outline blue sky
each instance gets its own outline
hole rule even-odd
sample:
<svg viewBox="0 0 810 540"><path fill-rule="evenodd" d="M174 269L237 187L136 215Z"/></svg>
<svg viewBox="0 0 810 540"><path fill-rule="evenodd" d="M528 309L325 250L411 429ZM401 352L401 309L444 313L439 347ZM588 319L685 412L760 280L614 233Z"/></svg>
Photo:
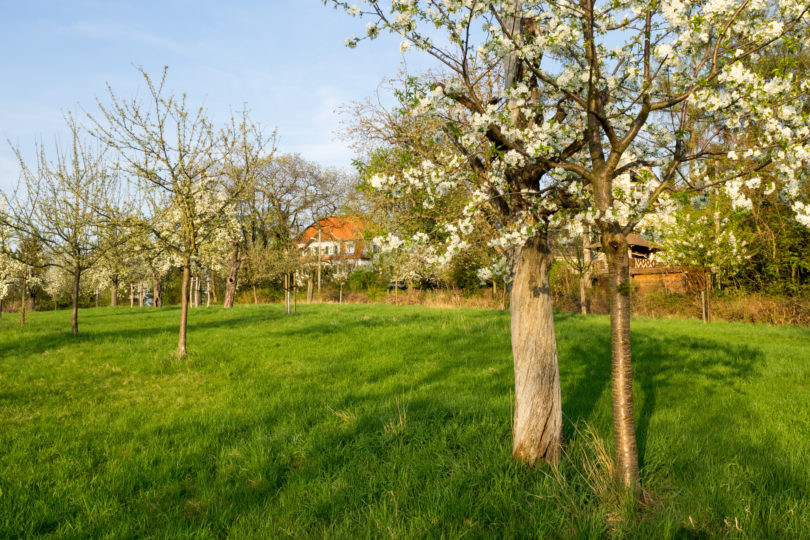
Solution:
<svg viewBox="0 0 810 540"><path fill-rule="evenodd" d="M169 87L177 93L186 92L191 103L204 103L214 121L225 122L231 110L247 104L253 118L268 130L278 127L280 152L298 152L325 165L349 168L352 156L346 144L335 135L341 119L334 109L373 94L383 77L395 75L402 61L398 39L386 36L351 50L343 45L345 38L363 33L365 22L323 5L320 0L211 1L191 0L138 1L98 0L26 1L0 0L0 71L3 75L0 93L0 188L9 189L16 180L19 167L6 139L20 147L30 162L35 142L42 139L48 148L56 135L64 138L63 113L67 111L96 111L96 99L105 100L108 82L120 97L132 97L143 85L135 66L143 66L150 74L159 74L164 65L169 65ZM407 59L410 72L420 72L430 66L428 59L409 53Z"/></svg>

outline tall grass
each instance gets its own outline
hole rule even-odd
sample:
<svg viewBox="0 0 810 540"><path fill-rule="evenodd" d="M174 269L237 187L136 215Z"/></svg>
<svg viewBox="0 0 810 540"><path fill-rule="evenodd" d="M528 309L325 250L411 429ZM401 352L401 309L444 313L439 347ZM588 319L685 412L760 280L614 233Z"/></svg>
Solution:
<svg viewBox="0 0 810 540"><path fill-rule="evenodd" d="M510 423L512 376L507 314L499 311L429 309L417 306L299 305L299 314L287 318L279 306L195 309L190 315L188 359L174 359L178 310L106 308L82 310L80 336L70 336L67 312L33 313L23 329L10 316L0 319L0 537L37 536L59 537L278 537L461 536L484 537L807 537L810 530L810 412L810 330L675 320L636 320L633 324L636 407L642 478L649 497L639 505L615 492L610 481L611 443L608 319L600 316L559 315L557 320L567 455L558 469L530 469L511 461Z"/></svg>

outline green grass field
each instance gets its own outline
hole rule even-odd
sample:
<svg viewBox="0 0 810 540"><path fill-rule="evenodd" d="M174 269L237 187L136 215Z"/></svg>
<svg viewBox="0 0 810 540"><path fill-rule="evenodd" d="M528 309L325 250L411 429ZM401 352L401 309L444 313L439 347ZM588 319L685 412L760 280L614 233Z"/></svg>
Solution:
<svg viewBox="0 0 810 540"><path fill-rule="evenodd" d="M92 309L80 311L80 337L70 336L68 311L29 314L29 324L21 330L13 313L0 318L0 537L346 537L691 537L810 538L810 329L674 320L636 320L633 325L636 407L642 478L651 500L639 506L620 502L604 486L604 463L596 459L600 438L611 442L608 319L598 316L558 315L557 324L568 456L559 469L530 469L511 461L510 415L513 383L507 314L494 311L358 305L299 306L299 314L287 318L279 305L191 310L188 360L174 360L178 309Z"/></svg>

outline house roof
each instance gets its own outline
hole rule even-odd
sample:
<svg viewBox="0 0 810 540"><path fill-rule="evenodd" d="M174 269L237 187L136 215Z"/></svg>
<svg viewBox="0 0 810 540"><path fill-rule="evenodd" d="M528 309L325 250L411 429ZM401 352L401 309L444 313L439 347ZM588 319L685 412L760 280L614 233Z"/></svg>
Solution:
<svg viewBox="0 0 810 540"><path fill-rule="evenodd" d="M644 248L650 250L657 251L659 248L653 245L651 242L636 234L631 233L627 235L626 239L629 246L632 247L636 246ZM601 242L595 242L586 246L589 249L601 249Z"/></svg>
<svg viewBox="0 0 810 540"><path fill-rule="evenodd" d="M358 216L331 216L320 220L314 223L305 229L298 238L298 242L308 242L314 239L317 240L319 229L321 241L328 241L332 240L345 241L351 241L363 239L363 234L368 227L364 221Z"/></svg>

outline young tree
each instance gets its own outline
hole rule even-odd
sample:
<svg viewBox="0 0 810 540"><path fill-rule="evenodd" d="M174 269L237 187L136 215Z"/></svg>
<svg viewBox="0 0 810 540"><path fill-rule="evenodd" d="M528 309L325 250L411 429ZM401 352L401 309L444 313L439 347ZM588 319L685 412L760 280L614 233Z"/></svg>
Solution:
<svg viewBox="0 0 810 540"><path fill-rule="evenodd" d="M139 220L140 226L146 228L160 246L179 260L182 267L181 315L177 351L178 356L183 357L187 354L186 340L189 300L189 285L193 260L207 241L213 238L222 224L222 217L241 193L241 187L224 185L220 169L234 149L234 134L227 130L217 131L207 117L203 107L192 111L187 104L185 95L178 97L168 94L166 88L167 69L157 81L141 70L148 92L146 104L137 99L125 100L118 97L109 87L110 105L99 104L101 118L94 119L94 134L102 141L117 151L120 160L128 167L143 194L143 206L148 214Z"/></svg>
<svg viewBox="0 0 810 540"><path fill-rule="evenodd" d="M99 207L109 200L117 180L105 160L104 151L91 150L83 140L80 128L72 117L66 118L71 134L69 150L56 143L52 160L48 159L43 148L39 148L36 170L29 168L16 149L22 170L21 180L11 200L11 225L44 247L48 258L41 266L57 266L72 276L72 317L71 330L74 335L78 334L78 304L82 274L96 263L101 253L99 246Z"/></svg>
<svg viewBox="0 0 810 540"><path fill-rule="evenodd" d="M540 403L542 422L530 430L559 432L558 412L549 423L549 403L559 404L556 356L547 342L521 350L542 336L553 336L546 278L550 255L540 224L556 220L587 224L599 232L609 268L612 384L617 481L640 494L640 484L634 422L630 344L630 285L627 237L664 192L679 189L699 191L770 166L798 184L808 153L806 116L793 106L809 85L778 72L764 78L747 69L746 62L774 45L807 47L807 3L794 0L737 3L730 0L652 3L633 0L605 3L583 0L575 4L512 0L470 2L448 1L369 3L367 36L374 39L382 28L404 36L405 44L430 53L456 76L452 85L439 82L414 108L420 114L454 106L471 119L467 126L454 126L471 171L489 175L490 184L479 192L480 201L503 200L513 193L523 194L524 204L511 214L521 216L512 300L525 309L527 299L543 299L542 317L536 308L530 318L513 308L512 333L516 370L516 457L557 459L560 438L542 439L551 453L523 454L518 447L524 405L519 402ZM471 64L504 65L504 94L501 100L485 102L476 92ZM719 176L708 177L707 161L732 162ZM758 137L735 138L736 129L752 125L762 126ZM448 176L427 165L418 177L423 182ZM545 351L546 362L534 362L522 370L521 359L539 351ZM524 373L539 382L524 395ZM735 152L717 151L717 140L735 146ZM353 15L363 15L361 9L336 0ZM566 196L576 197L578 204L568 204ZM559 212L560 207L572 207L572 212ZM692 138L694 132L709 134Z"/></svg>
<svg viewBox="0 0 810 540"><path fill-rule="evenodd" d="M248 120L247 113L243 112L239 124L232 118L231 129L238 137L234 150L223 171L229 186L240 191L235 200L236 218L239 234L235 236L228 261L227 266L223 307L228 308L233 307L238 281L238 273L243 263L262 241L265 233L265 213L264 199L259 179L258 171L266 162L272 160L275 152L276 132L272 133L269 139L265 138L260 128ZM255 297L255 278L253 284ZM257 268L254 264L249 268Z"/></svg>

